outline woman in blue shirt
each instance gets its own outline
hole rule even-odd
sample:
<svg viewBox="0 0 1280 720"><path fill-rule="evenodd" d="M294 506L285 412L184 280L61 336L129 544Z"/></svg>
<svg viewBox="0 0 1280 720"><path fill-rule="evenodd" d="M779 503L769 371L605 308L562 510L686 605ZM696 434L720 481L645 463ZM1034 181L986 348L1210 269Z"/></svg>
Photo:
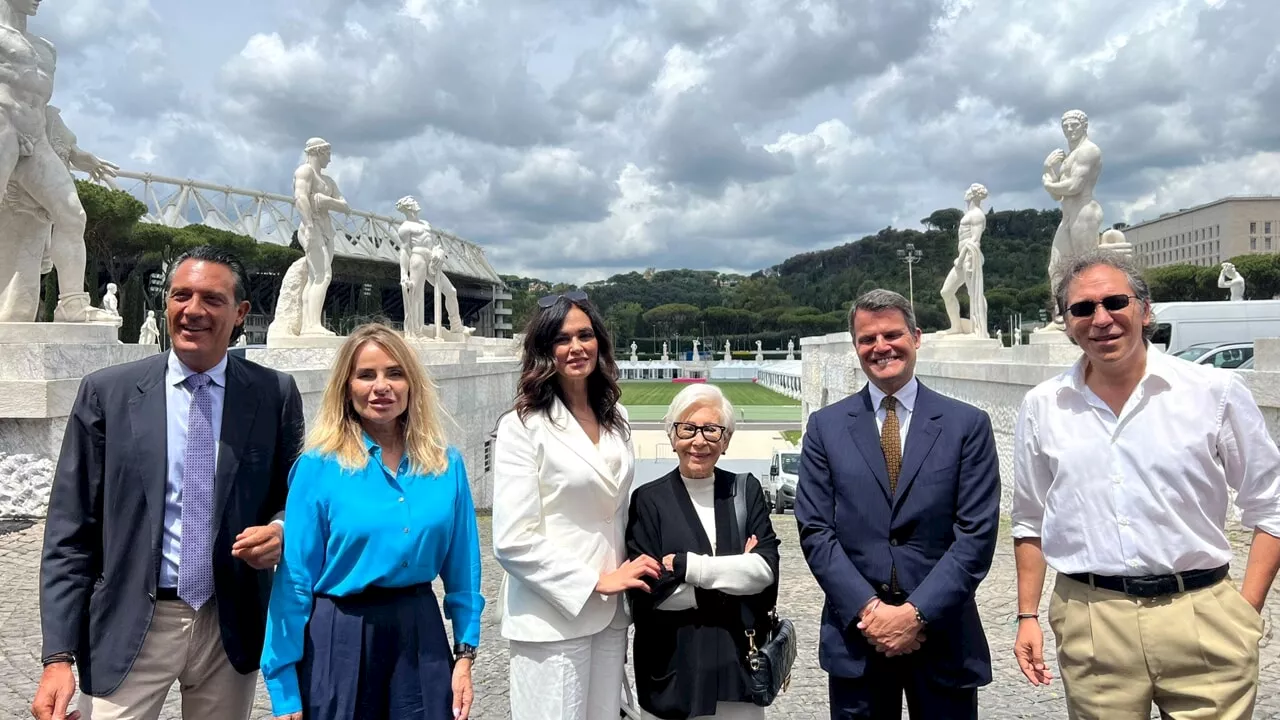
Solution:
<svg viewBox="0 0 1280 720"><path fill-rule="evenodd" d="M381 324L358 327L340 349L304 452L292 469L286 512L283 554L273 582L261 668L275 716L296 720L354 720L361 717L400 720L466 720L472 703L471 665L479 638L483 600L476 518L463 461L457 450L446 445L433 385L413 351L398 334ZM438 577L443 580L445 615L452 620L455 643L452 655L431 583Z"/></svg>

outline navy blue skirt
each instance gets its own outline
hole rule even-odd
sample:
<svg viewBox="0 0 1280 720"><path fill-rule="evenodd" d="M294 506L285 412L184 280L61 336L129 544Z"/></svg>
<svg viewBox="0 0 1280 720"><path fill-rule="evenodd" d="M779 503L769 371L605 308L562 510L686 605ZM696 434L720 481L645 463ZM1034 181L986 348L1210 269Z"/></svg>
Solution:
<svg viewBox="0 0 1280 720"><path fill-rule="evenodd" d="M405 588L371 588L356 595L344 597L317 596L298 669L304 717L308 720L452 720L452 654L437 602L429 583Z"/></svg>

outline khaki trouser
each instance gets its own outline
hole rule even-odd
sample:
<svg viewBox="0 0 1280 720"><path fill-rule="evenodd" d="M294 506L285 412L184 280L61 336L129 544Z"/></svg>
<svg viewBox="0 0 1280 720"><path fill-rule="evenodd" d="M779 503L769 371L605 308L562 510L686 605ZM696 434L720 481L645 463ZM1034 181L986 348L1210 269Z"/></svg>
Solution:
<svg viewBox="0 0 1280 720"><path fill-rule="evenodd" d="M96 697L81 694L78 708L85 720L157 720L174 681L180 681L183 720L247 720L252 709L257 682L258 673L241 674L234 669L222 645L216 602L211 600L197 612L184 602L176 600L163 600L156 603L153 620L136 659L121 685L110 696Z"/></svg>
<svg viewBox="0 0 1280 720"><path fill-rule="evenodd" d="M1252 717L1259 674L1259 647L1264 621L1227 578L1209 587L1159 598L1143 599L1092 587L1059 574L1049 607L1049 622L1058 644L1058 662L1067 699L1069 717L1075 720L1148 720L1153 701L1169 720L1246 720Z"/></svg>

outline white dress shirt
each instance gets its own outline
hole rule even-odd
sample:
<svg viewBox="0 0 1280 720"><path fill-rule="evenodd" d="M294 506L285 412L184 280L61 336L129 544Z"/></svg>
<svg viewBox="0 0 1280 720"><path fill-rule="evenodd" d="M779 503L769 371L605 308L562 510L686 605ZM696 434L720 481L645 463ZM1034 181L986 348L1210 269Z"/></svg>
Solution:
<svg viewBox="0 0 1280 720"><path fill-rule="evenodd" d="M1142 576L1215 568L1229 563L1234 555L1224 530L1230 489L1234 489L1243 525L1280 536L1280 453L1248 388L1235 372L1195 364L1160 353L1148 353L1146 372L1118 416L1084 383L1084 357L1070 370L1034 388L1024 398L1015 430L1012 533L1015 538L1040 537L1046 562L1060 573Z"/></svg>
<svg viewBox="0 0 1280 720"><path fill-rule="evenodd" d="M909 425L913 412L919 385L918 380L913 376L903 388L892 395L898 401L895 411L899 424L899 430L900 450L904 451ZM883 426L887 412L883 405L883 400L887 395L873 383L869 383L868 387L872 406L875 410L875 416L878 430L883 434Z"/></svg>
<svg viewBox="0 0 1280 720"><path fill-rule="evenodd" d="M177 588L181 539L182 482L188 423L192 394L185 382L188 377L196 373L182 363L174 353L170 350L166 375L167 471L163 533L161 543L162 555L159 578L159 587ZM215 450L214 465L216 469L220 445L223 410L225 403L227 358L225 354L218 364L205 373L213 380L208 386L211 393L212 427Z"/></svg>

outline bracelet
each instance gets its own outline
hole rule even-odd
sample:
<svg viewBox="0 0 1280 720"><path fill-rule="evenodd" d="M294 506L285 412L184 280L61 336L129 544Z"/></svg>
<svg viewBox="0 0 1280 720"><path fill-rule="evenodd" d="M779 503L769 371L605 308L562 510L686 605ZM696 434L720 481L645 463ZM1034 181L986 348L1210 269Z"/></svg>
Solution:
<svg viewBox="0 0 1280 720"><path fill-rule="evenodd" d="M53 664L62 663L75 664L75 659L73 653L69 652L61 652L59 653L55 653L42 659L42 666L46 667Z"/></svg>
<svg viewBox="0 0 1280 720"><path fill-rule="evenodd" d="M1017 613L1017 620L1020 621L1026 619L1038 619L1038 613Z"/></svg>

